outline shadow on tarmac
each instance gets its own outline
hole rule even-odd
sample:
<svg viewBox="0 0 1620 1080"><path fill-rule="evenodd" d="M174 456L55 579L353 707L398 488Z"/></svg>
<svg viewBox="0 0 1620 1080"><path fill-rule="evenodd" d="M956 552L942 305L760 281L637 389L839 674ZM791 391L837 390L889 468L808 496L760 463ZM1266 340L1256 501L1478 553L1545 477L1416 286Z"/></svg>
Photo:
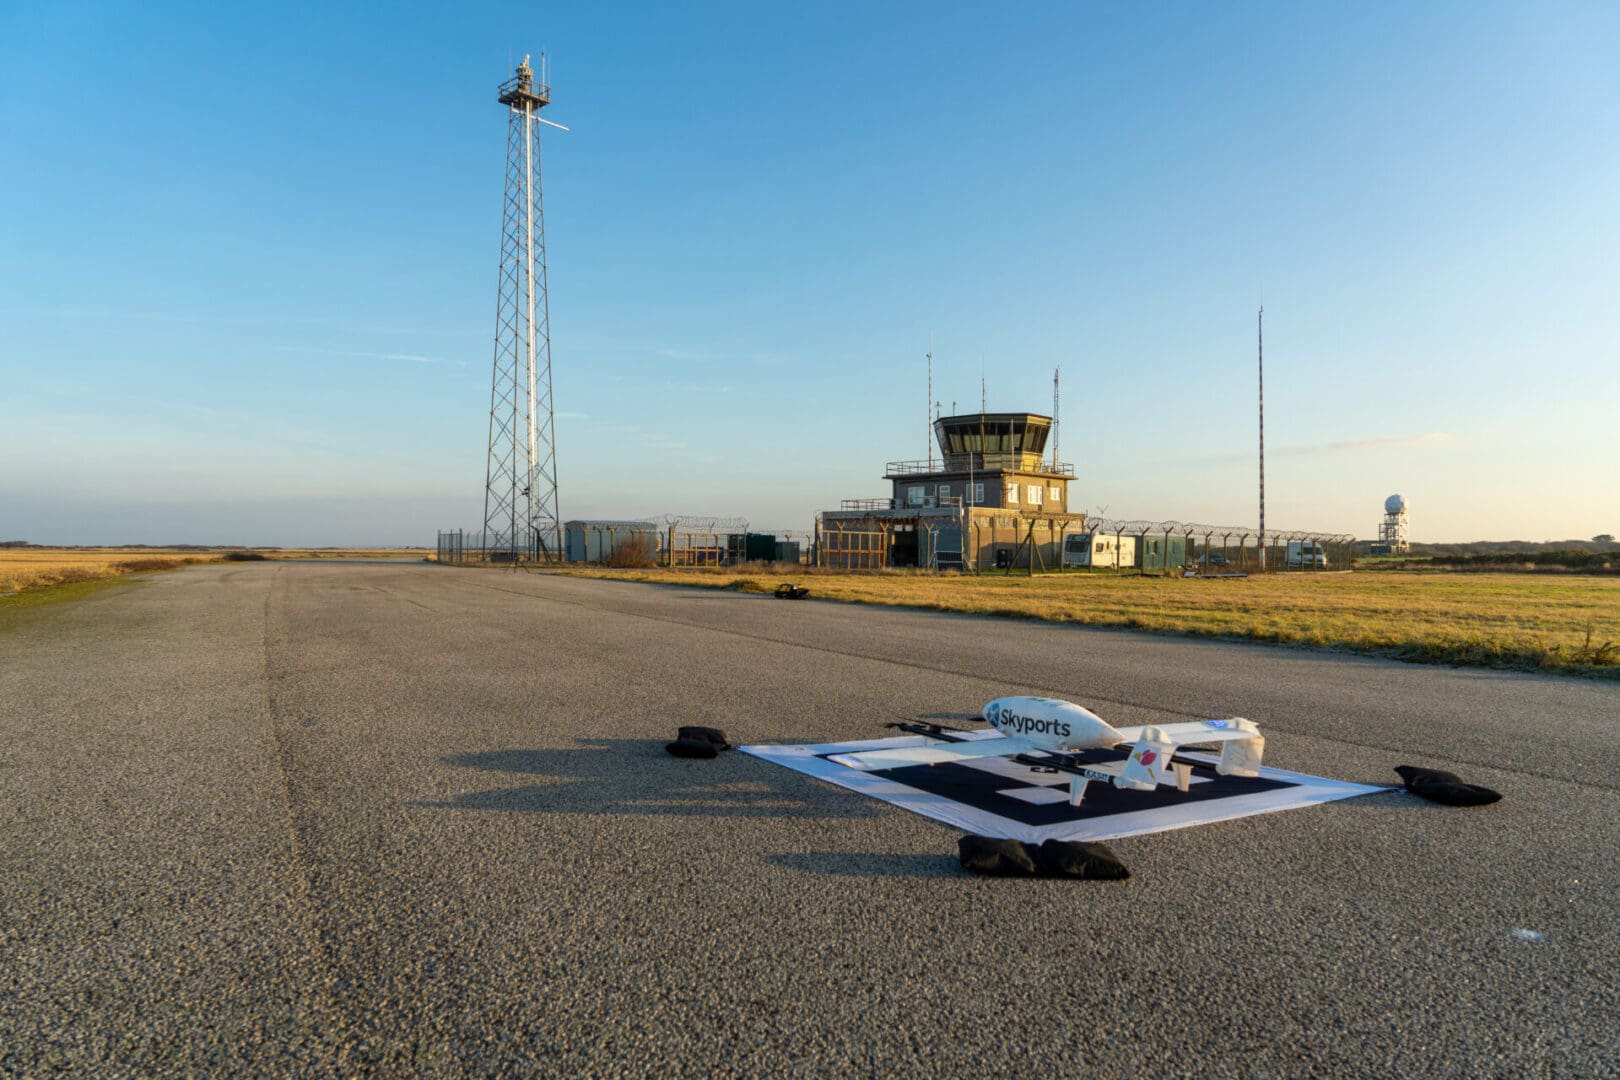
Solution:
<svg viewBox="0 0 1620 1080"><path fill-rule="evenodd" d="M542 782L470 792L445 801L418 801L413 806L540 813L606 813L661 816L715 816L844 819L875 817L880 811L869 802L787 773L778 784L771 773L786 772L730 750L711 760L678 759L665 752L665 740L581 739L570 748L489 751L450 756L442 760L450 766L546 779Z"/></svg>

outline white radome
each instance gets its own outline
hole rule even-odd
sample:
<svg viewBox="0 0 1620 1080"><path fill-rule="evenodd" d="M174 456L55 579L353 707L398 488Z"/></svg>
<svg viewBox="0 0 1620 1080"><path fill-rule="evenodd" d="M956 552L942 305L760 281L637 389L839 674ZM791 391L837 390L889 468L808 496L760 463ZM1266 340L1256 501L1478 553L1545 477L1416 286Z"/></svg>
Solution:
<svg viewBox="0 0 1620 1080"><path fill-rule="evenodd" d="M1399 494L1393 494L1385 500L1384 507L1386 514L1396 515L1404 513L1408 507L1405 498Z"/></svg>

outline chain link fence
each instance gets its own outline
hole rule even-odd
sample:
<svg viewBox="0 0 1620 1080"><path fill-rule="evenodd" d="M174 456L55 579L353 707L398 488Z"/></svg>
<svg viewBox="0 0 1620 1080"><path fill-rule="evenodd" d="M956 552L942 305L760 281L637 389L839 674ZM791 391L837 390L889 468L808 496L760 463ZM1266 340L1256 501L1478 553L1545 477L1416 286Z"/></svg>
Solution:
<svg viewBox="0 0 1620 1080"><path fill-rule="evenodd" d="M901 565L933 570L1037 572L1078 570L1207 575L1344 570L1353 565L1353 535L1310 530L1268 530L1263 545L1257 529L1172 520L1088 518L1045 519L1006 514L960 523L866 519L859 521L818 520L813 532L753 532L745 518L670 513L655 519L568 522L563 525L565 559L574 564L626 566L711 567L769 564L851 570L881 570ZM434 560L455 565L524 565L523 553L485 546L483 534L464 530L440 530Z"/></svg>
<svg viewBox="0 0 1620 1080"><path fill-rule="evenodd" d="M1281 571L1315 572L1352 567L1355 538L1350 534L1308 530L1267 530L1263 545L1257 528L1164 520L1091 518L1085 522L1085 535L1092 539L1091 551L1097 551L1096 538L1108 539L1118 568L1171 570L1178 566L1189 572L1208 575Z"/></svg>

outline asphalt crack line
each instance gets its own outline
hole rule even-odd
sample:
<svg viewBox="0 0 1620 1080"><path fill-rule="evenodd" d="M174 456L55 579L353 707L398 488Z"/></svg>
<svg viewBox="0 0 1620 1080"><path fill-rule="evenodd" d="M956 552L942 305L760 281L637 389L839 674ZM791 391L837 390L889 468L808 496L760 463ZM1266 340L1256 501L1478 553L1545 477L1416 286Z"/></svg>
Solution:
<svg viewBox="0 0 1620 1080"><path fill-rule="evenodd" d="M276 766L284 802L290 862L294 877L293 899L300 912L299 938L303 939L312 966L317 968L310 980L312 1003L330 1026L327 1039L320 1040L332 1058L328 1065L338 1071L348 1064L346 1051L360 1040L334 995L337 967L323 930L304 830L299 823L291 776L292 752L276 695L278 673L273 654L272 603L286 568L276 568L264 598L262 631L265 708L276 755Z"/></svg>

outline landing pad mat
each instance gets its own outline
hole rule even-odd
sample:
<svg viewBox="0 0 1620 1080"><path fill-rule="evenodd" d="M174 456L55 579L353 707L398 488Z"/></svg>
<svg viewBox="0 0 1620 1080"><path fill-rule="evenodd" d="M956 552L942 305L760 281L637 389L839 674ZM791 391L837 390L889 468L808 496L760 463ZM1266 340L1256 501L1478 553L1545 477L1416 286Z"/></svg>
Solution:
<svg viewBox="0 0 1620 1080"><path fill-rule="evenodd" d="M947 764L910 766L878 771L859 771L828 760L830 755L927 744L928 740L915 735L865 741L807 745L759 745L739 747L743 752L978 835L1007 838L1037 844L1046 840L1102 840L1155 832L1289 809L1390 790L1265 767L1256 778L1224 777L1216 772L1217 755L1179 750L1177 757L1194 763L1189 791L1182 793L1174 785L1162 785L1150 792L1123 790L1102 782L1088 783L1081 807L1068 805L1069 776L996 757ZM1125 759L1126 750L1096 750L1082 755L1093 764ZM996 738L999 732L963 732L967 738Z"/></svg>

